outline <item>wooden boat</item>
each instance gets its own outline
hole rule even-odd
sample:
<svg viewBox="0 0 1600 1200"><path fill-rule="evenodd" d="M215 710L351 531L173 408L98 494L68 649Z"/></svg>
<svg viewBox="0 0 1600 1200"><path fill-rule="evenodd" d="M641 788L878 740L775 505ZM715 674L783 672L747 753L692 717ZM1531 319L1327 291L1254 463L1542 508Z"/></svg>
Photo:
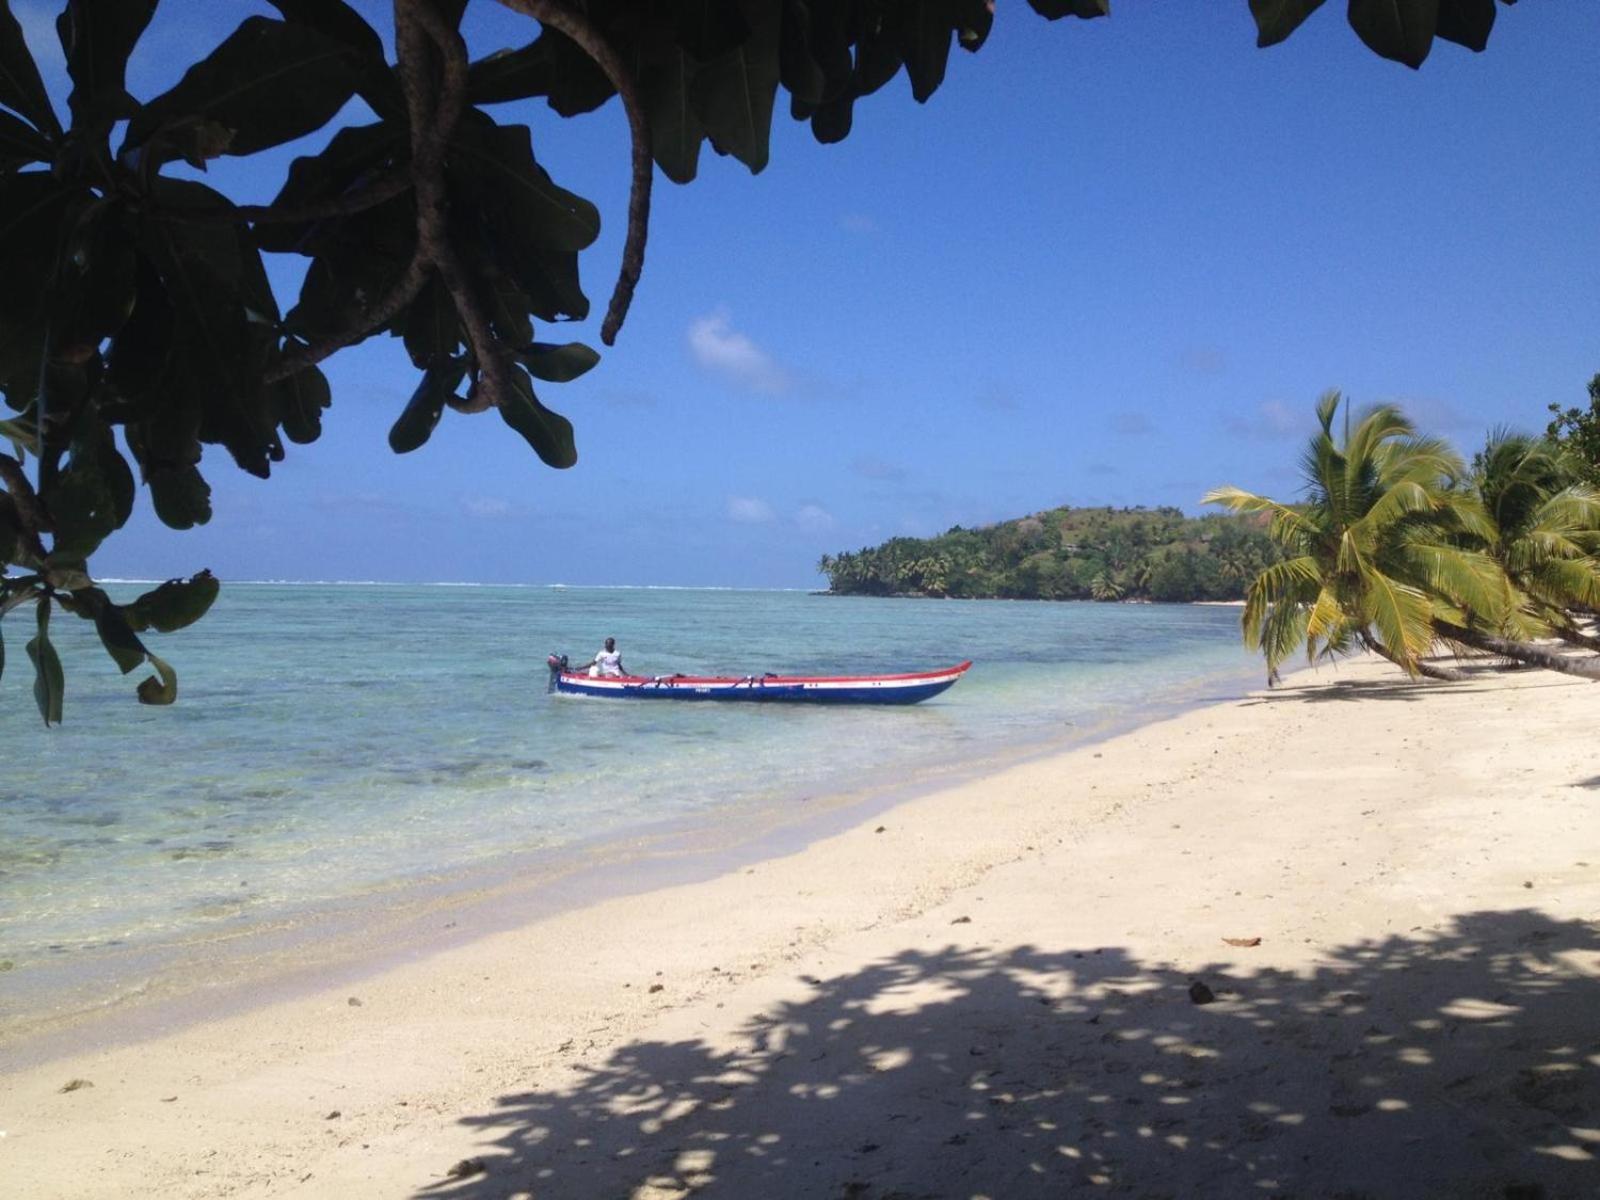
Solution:
<svg viewBox="0 0 1600 1200"><path fill-rule="evenodd" d="M786 676L770 674L735 677L706 677L689 675L598 677L568 669L566 656L549 657L551 691L563 694L612 698L703 701L790 702L848 704L911 704L934 697L951 687L971 666L970 660L942 670L911 673L851 676Z"/></svg>

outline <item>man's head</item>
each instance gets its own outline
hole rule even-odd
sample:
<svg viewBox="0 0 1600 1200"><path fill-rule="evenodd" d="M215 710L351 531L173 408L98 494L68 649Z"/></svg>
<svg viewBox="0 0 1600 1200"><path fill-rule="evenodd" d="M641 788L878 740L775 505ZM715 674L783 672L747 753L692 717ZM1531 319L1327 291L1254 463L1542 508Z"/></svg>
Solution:
<svg viewBox="0 0 1600 1200"><path fill-rule="evenodd" d="M604 642L605 650L612 653L615 649L615 637L607 637Z"/></svg>

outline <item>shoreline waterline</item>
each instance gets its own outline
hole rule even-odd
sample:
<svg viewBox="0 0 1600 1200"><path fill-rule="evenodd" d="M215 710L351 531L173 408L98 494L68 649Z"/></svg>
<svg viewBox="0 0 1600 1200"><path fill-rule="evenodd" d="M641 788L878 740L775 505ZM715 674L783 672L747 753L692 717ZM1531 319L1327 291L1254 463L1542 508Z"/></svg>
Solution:
<svg viewBox="0 0 1600 1200"><path fill-rule="evenodd" d="M973 758L928 762L911 771L884 771L859 787L779 797L768 802L665 819L543 850L509 852L427 877L392 880L385 886L276 915L241 927L213 929L184 942L137 946L84 963L44 961L25 988L12 987L7 1010L0 1010L0 1063L15 1070L178 1033L186 1028L360 981L493 936L608 902L707 881L792 855L935 793L973 784L1013 768L1052 759L1214 705L1234 704L1259 686L1259 670L1198 676L1139 708L1120 709L1094 724L1006 741ZM606 701L563 698L564 704L605 705ZM13 986L27 977L7 972Z"/></svg>
<svg viewBox="0 0 1600 1200"><path fill-rule="evenodd" d="M7 1180L35 1200L306 1197L555 1194L666 1198L700 1191L790 1199L822 1194L1051 1195L1102 1188L1176 1195L1254 1191L1455 1197L1520 1189L1568 1200L1592 1193L1600 1072L1588 1052L1600 979L1600 829L1587 732L1600 716L1600 691L1574 679L1483 670L1464 683L1417 684L1380 665L1357 663L1262 690L925 792L788 855L642 894L616 896L398 963L360 980L222 1015L145 1042L82 1052L0 1074Z"/></svg>

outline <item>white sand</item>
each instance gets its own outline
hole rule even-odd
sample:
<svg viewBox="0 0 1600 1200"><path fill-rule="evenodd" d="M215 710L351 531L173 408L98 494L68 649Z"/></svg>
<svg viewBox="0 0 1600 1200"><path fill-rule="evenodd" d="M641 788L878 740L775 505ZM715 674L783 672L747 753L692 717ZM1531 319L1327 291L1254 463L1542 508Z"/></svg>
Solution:
<svg viewBox="0 0 1600 1200"><path fill-rule="evenodd" d="M927 796L802 852L707 882L605 902L408 964L361 983L215 1021L156 1040L12 1072L0 1084L0 1197L676 1197L999 1198L1096 1194L1147 1197L1600 1197L1600 688L1548 674L1522 673L1449 687L1414 684L1359 664ZM445 1178L462 1159L482 1161L483 1173ZM1195 979L1217 999L1193 1003Z"/></svg>

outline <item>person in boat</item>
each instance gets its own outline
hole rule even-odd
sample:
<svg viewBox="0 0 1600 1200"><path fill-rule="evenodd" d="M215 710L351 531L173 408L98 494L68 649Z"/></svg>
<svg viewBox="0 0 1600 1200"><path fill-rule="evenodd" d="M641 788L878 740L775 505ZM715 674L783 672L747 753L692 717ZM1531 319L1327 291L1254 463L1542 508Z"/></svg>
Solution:
<svg viewBox="0 0 1600 1200"><path fill-rule="evenodd" d="M620 654L615 647L615 637L606 637L603 648L586 667L591 678L612 678L625 676L627 672L622 663Z"/></svg>

